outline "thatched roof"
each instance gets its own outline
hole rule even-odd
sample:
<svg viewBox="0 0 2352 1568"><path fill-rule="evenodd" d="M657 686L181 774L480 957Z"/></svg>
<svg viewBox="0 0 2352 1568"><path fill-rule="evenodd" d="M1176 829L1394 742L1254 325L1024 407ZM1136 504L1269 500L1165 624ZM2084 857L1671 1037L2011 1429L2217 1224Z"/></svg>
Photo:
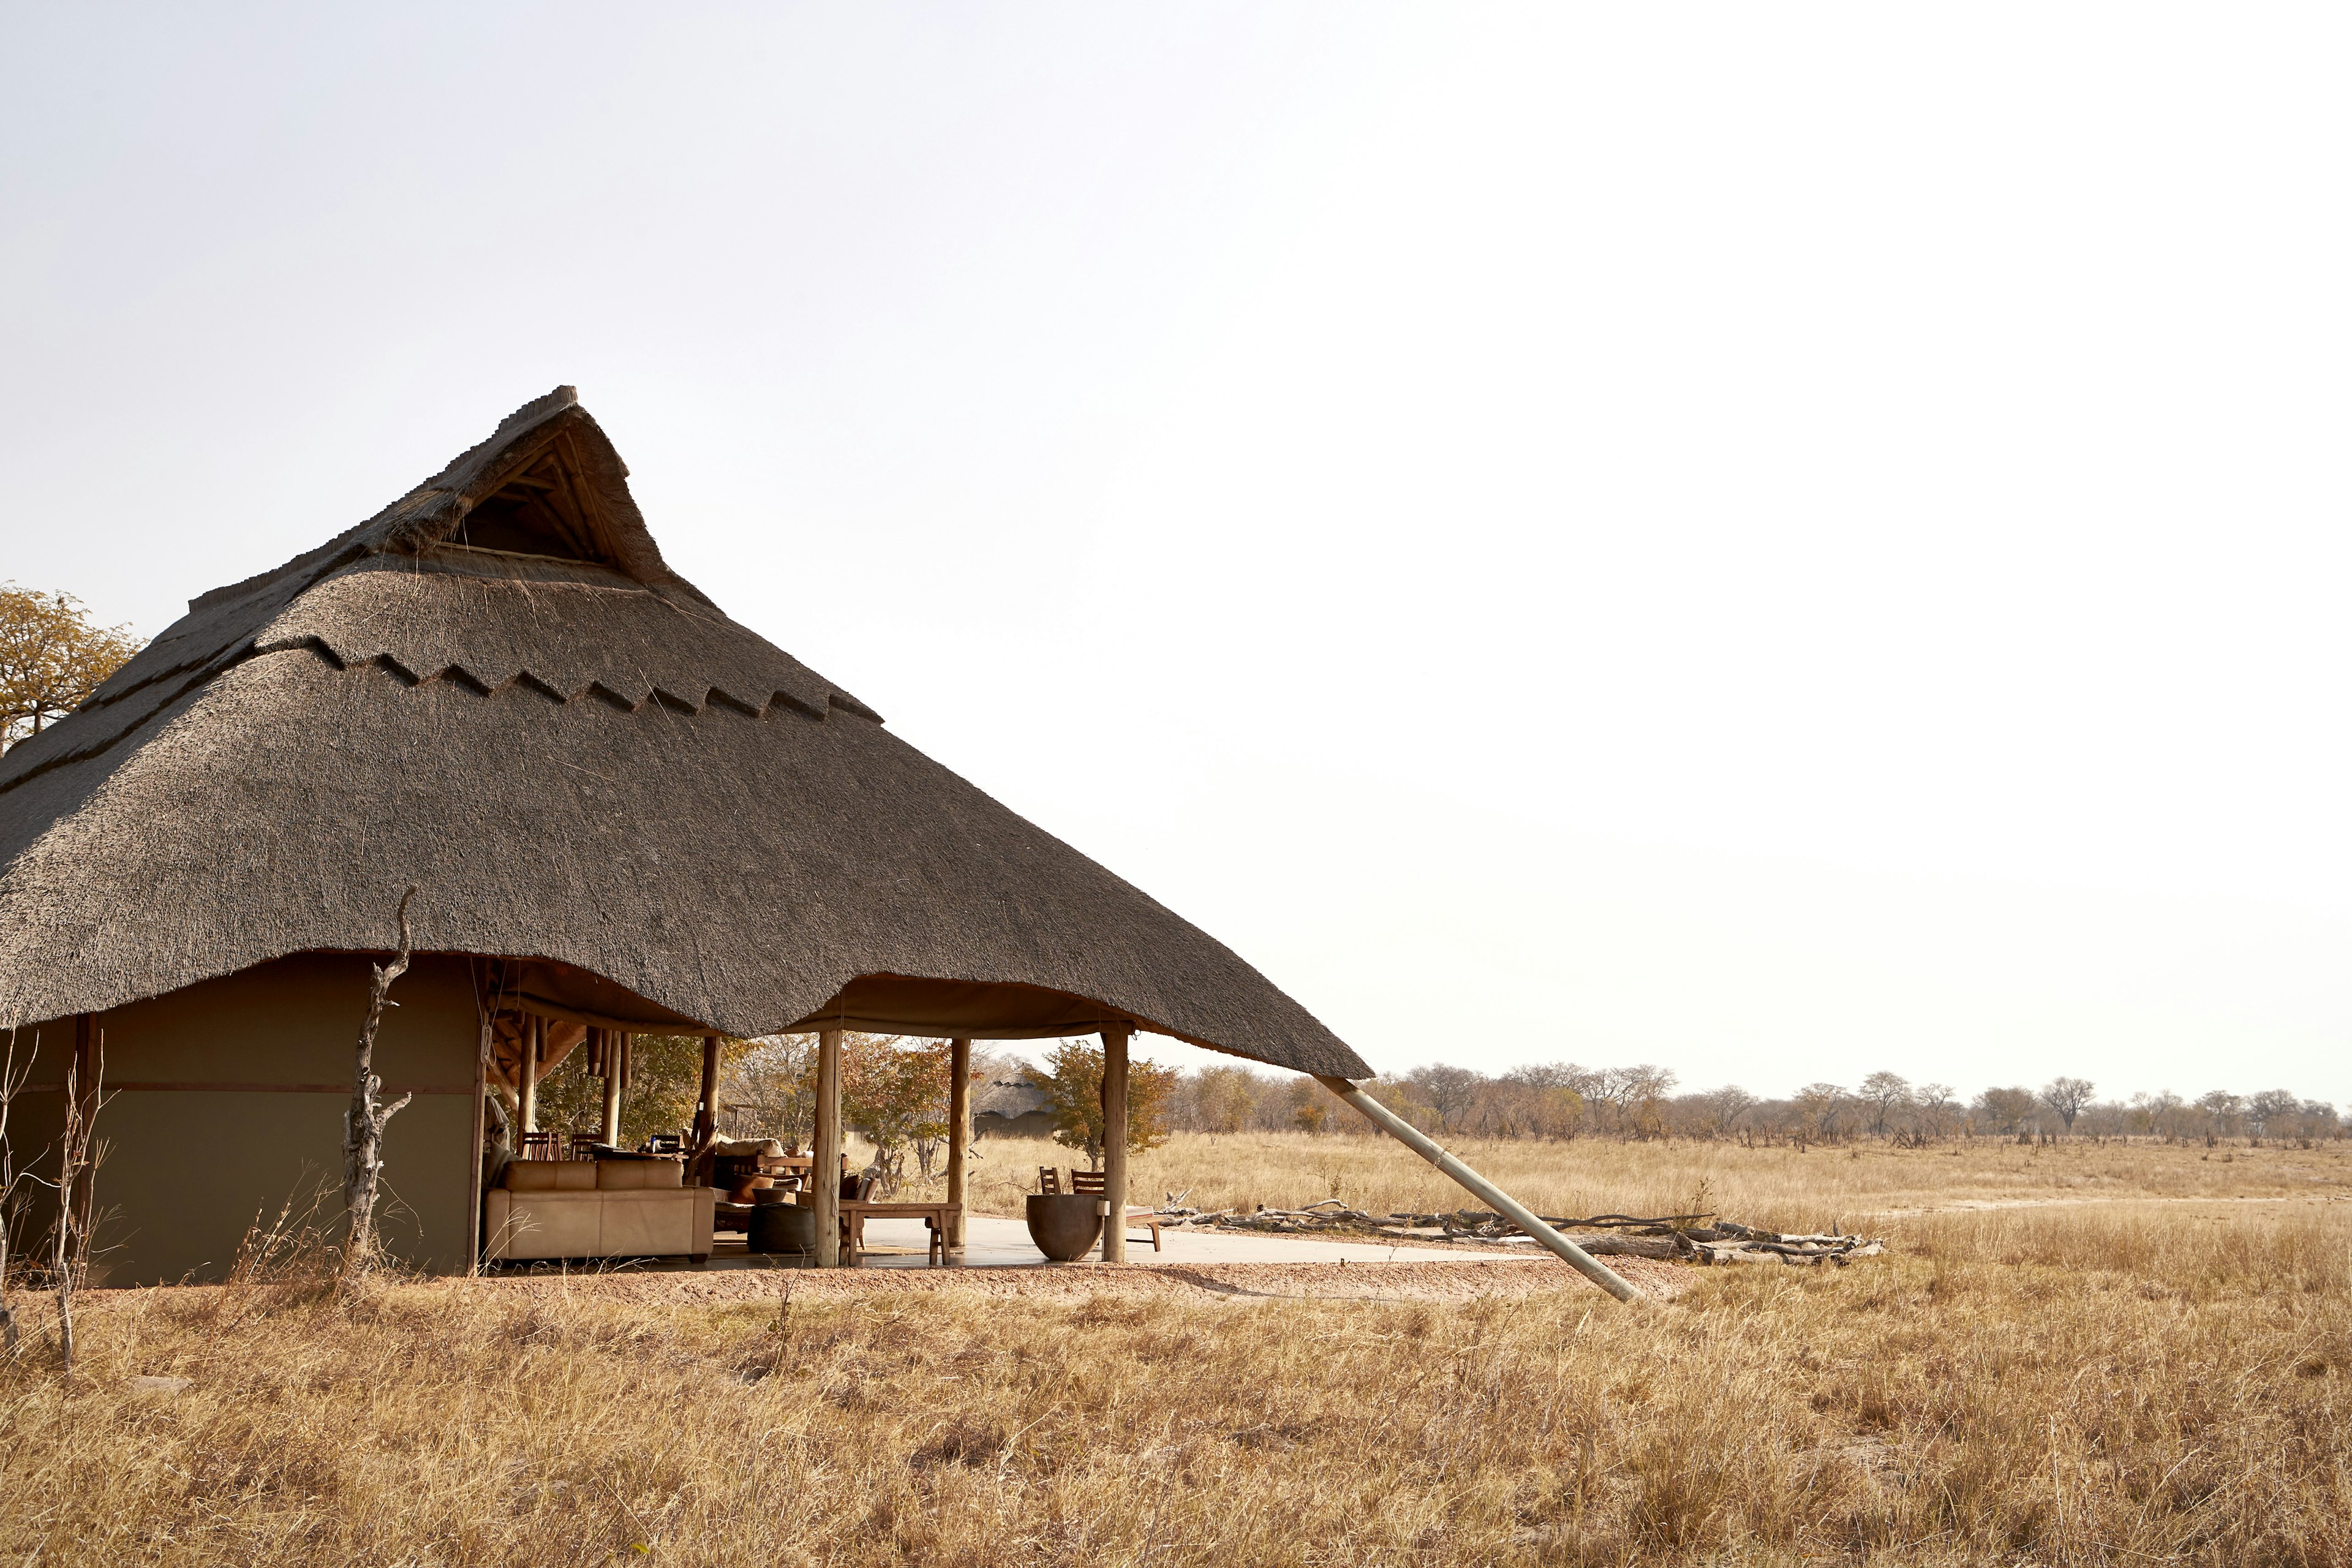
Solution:
<svg viewBox="0 0 2352 1568"><path fill-rule="evenodd" d="M104 1009L297 952L386 949L396 900L414 882L417 949L514 959L589 1023L693 1024L743 1037L827 1023L938 1035L1043 1036L1119 1021L1301 1072L1368 1077L1356 1053L1226 947L896 738L871 708L740 625L668 569L629 495L625 468L599 427L564 387L517 411L492 436L380 514L275 571L205 595L76 713L0 757L0 1026Z"/></svg>

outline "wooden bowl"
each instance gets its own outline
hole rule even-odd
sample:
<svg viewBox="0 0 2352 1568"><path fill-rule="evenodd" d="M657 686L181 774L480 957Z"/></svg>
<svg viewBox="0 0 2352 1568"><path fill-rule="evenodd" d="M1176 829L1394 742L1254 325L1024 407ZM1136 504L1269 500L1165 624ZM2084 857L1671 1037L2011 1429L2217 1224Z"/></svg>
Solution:
<svg viewBox="0 0 2352 1568"><path fill-rule="evenodd" d="M1050 1261L1069 1263L1086 1255L1099 1237L1102 1216L1096 1210L1104 1200L1093 1194L1030 1194L1026 1200L1026 1221L1033 1241Z"/></svg>

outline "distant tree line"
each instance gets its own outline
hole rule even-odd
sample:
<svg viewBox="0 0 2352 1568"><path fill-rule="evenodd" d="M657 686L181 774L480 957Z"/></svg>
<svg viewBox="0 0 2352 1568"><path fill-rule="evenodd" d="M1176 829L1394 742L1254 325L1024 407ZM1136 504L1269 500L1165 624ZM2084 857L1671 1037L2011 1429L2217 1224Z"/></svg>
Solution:
<svg viewBox="0 0 2352 1568"><path fill-rule="evenodd" d="M1912 1146L1958 1138L2147 1140L2212 1144L2225 1139L2305 1144L2348 1134L2336 1106L2276 1089L2247 1096L2217 1089L2191 1101L2169 1090L2102 1101L2088 1079L2060 1076L2039 1089L1990 1087L1968 1100L1948 1083L1915 1083L1889 1070L1872 1073L1853 1088L1817 1081L1781 1100L1758 1097L1735 1085L1680 1093L1675 1071L1650 1064L1613 1068L1553 1062L1492 1074L1436 1063L1363 1086L1373 1096L1433 1135L1565 1141L1575 1138L1727 1140L1752 1145L1834 1144L1869 1139ZM1168 1100L1171 1125L1179 1130L1206 1132L1349 1130L1350 1115L1313 1081L1217 1065L1181 1075Z"/></svg>
<svg viewBox="0 0 2352 1568"><path fill-rule="evenodd" d="M1784 1099L1759 1098L1735 1085L1680 1093L1675 1071L1651 1064L1605 1068L1551 1062L1492 1074L1436 1063L1362 1086L1371 1095L1432 1135L1567 1142L1579 1137L1732 1141L1751 1146L1837 1144L1866 1140L1912 1145L1981 1136L2038 1142L2066 1138L2306 1144L2352 1134L2335 1106L2276 1089L2245 1096L2219 1089L2189 1100L2169 1090L2101 1101L2091 1080L2059 1076L2040 1088L1991 1087L1965 1100L1952 1086L1875 1071L1853 1088L1816 1081ZM1138 1058L1129 1073L1130 1148L1151 1148L1170 1132L1355 1131L1360 1121L1311 1079L1220 1065L1181 1073ZM844 1123L874 1144L876 1165L888 1176L935 1174L944 1155L950 1100L947 1042L850 1032L843 1042ZM814 1036L726 1042L720 1091L723 1132L807 1144L813 1131ZM983 1047L973 1054L976 1079L1020 1078L1037 1089L1060 1127L1055 1137L1095 1163L1101 1157L1101 1047L1089 1040L1061 1040L1037 1067ZM624 1137L680 1128L691 1115L699 1075L700 1040L641 1035L633 1046L631 1094L624 1109ZM566 1059L540 1084L541 1126L564 1131L593 1128L602 1098L579 1059Z"/></svg>

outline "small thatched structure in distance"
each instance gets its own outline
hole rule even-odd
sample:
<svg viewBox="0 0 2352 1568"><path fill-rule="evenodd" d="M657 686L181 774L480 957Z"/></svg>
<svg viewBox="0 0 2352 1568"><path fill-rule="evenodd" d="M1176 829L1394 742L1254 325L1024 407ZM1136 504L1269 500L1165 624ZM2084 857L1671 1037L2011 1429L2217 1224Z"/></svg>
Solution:
<svg viewBox="0 0 2352 1568"><path fill-rule="evenodd" d="M972 1124L975 1137L1051 1137L1057 1126L1045 1093L1020 1079L995 1079L975 1085L971 1095Z"/></svg>

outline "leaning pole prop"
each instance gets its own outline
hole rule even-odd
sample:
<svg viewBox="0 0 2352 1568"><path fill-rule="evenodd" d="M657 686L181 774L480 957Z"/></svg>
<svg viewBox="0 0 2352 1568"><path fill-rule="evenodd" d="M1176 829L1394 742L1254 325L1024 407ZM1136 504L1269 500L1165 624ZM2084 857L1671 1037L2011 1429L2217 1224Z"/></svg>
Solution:
<svg viewBox="0 0 2352 1568"><path fill-rule="evenodd" d="M1486 1203L1604 1290L1622 1301L1635 1302L1644 1299L1630 1283L1577 1246L1348 1079L1315 1074L1318 1082Z"/></svg>

